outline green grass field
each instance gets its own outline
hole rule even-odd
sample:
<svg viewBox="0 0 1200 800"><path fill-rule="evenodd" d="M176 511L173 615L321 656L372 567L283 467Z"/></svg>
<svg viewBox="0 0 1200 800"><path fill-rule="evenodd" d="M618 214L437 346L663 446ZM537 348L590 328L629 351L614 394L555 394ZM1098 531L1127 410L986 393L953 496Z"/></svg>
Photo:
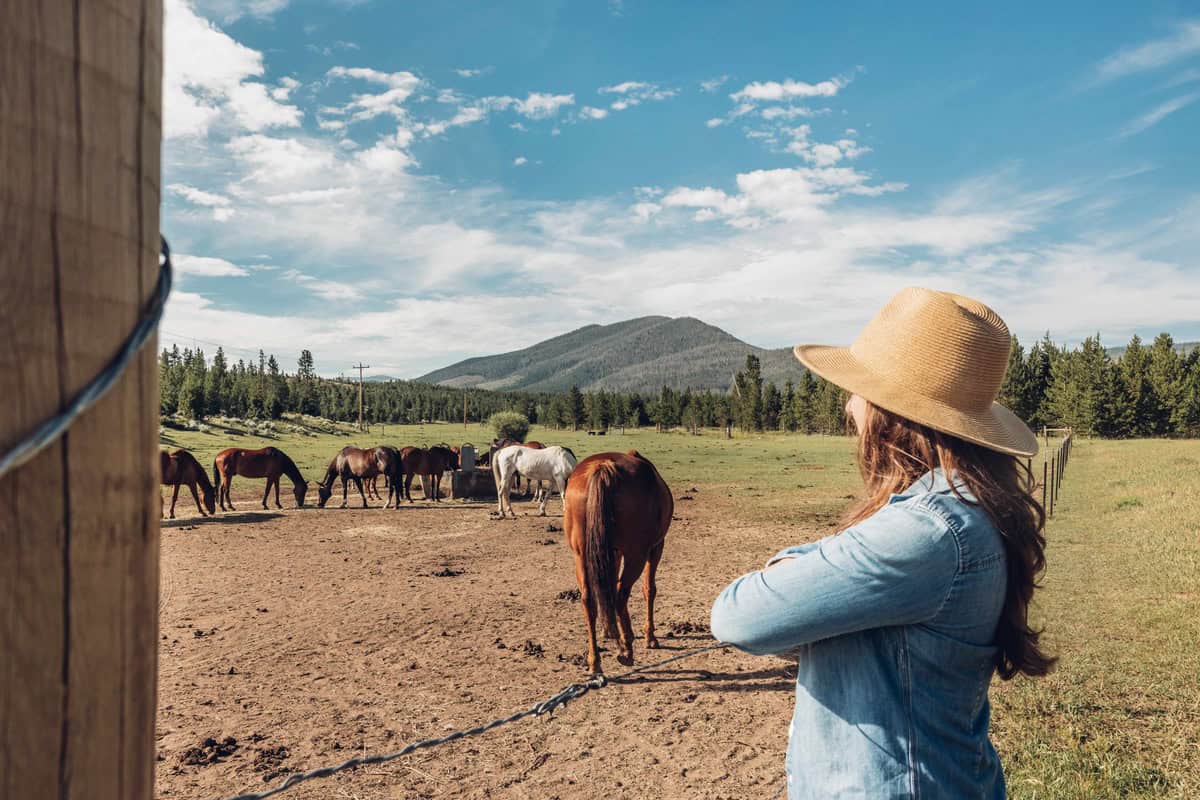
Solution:
<svg viewBox="0 0 1200 800"><path fill-rule="evenodd" d="M993 692L993 738L1004 761L1011 797L1033 799L1200 798L1200 441L1087 441L1075 445L1054 518L1047 524L1049 566L1034 609L1049 650L1062 659L1048 679L996 682ZM535 428L530 437L572 447L580 457L597 451L637 449L656 463L678 496L693 486L728 497L732 511L745 521L795 525L797 542L825 531L859 486L851 439L839 437L764 435L725 439L716 431L699 436L643 430L601 437ZM491 432L474 425L388 426L364 435L316 421L292 423L274 437L250 434L242 426L214 424L209 432L164 430L163 446L188 448L207 466L223 447L275 445L291 454L307 477L316 480L331 456L345 444L429 444L438 442L487 444Z"/></svg>

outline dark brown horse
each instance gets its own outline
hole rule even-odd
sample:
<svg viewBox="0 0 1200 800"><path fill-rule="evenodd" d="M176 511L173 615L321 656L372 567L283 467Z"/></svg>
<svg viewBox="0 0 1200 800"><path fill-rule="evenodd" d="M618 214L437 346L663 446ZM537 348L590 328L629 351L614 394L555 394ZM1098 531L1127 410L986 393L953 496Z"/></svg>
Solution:
<svg viewBox="0 0 1200 800"><path fill-rule="evenodd" d="M430 448L405 447L400 450L401 462L401 471L403 475L403 495L412 504L411 485L415 475L427 476L432 489L432 499L440 502L440 483L444 472L457 470L460 466L458 449L441 446L434 446ZM392 478L394 485L397 479Z"/></svg>
<svg viewBox="0 0 1200 800"><path fill-rule="evenodd" d="M206 472L195 457L186 450L180 449L171 453L160 451L161 484L174 487L169 515L171 519L175 519L175 507L181 485L187 485L193 495L197 508L201 515L215 514L215 490ZM197 484L202 488L204 499L203 508L197 491ZM160 495L160 517L162 514L162 504Z"/></svg>
<svg viewBox="0 0 1200 800"><path fill-rule="evenodd" d="M589 668L594 675L602 672L596 638L597 614L604 625L606 637L619 639L617 660L623 665L633 665L633 632L627 608L632 587L648 564L643 593L647 605L645 631L646 647L655 650L659 645L654 632L653 606L656 593L656 573L673 512L673 496L654 466L636 451L596 454L579 463L569 479L564 500L564 529L567 542L574 552L576 575L581 592L581 600L587 623Z"/></svg>
<svg viewBox="0 0 1200 800"><path fill-rule="evenodd" d="M279 501L279 484L281 476L286 475L293 483L293 493L298 507L303 507L308 485L290 457L277 448L267 447L257 450L234 448L223 450L214 458L213 481L219 486L218 499L222 509L236 510L232 504L230 492L231 483L234 476L257 478L267 478L261 506L266 509L270 489L274 486L276 508L282 508Z"/></svg>
<svg viewBox="0 0 1200 800"><path fill-rule="evenodd" d="M348 482L353 480L360 494L364 508L368 507L363 488L363 479L377 476L381 472L376 456L376 448L360 448L352 446L346 446L336 454L329 464L326 472L318 487L318 507L323 509L332 494L334 479L341 477L343 492L342 508L346 507Z"/></svg>

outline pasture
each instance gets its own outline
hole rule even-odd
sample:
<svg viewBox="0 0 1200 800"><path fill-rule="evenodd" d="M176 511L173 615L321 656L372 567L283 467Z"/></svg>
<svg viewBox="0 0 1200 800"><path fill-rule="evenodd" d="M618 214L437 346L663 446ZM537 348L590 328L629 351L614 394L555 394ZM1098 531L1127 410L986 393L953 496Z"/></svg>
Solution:
<svg viewBox="0 0 1200 800"><path fill-rule="evenodd" d="M285 490L282 511L260 511L262 481L238 478L232 488L240 511L202 521L189 499L163 527L157 784L159 796L214 798L275 785L285 774L399 746L516 711L583 677L586 640L569 550L562 541L560 499L550 500L550 518L535 517L536 505L516 502L517 520L489 520L490 504L453 501L400 508L295 509ZM996 684L993 690L993 736L1006 768L1011 796L1019 798L1193 798L1200 792L1200 443L1163 441L1077 442L1055 516L1048 526L1049 568L1036 610L1061 665L1049 679ZM284 795L298 798L519 797L775 797L782 787L782 762L793 687L787 661L726 652L705 654L587 696L548 718L526 721L391 763L303 785ZM581 459L594 451L638 449L655 463L675 493L677 517L667 537L656 606L660 652L634 645L639 665L707 644L708 604L723 585L786 545L822 536L859 486L850 440L838 437L689 435L642 430L602 437L535 428L530 438L572 447ZM473 425L387 426L385 435L322 431L306 424L272 438L224 433L219 423L209 432L166 430L163 446L189 448L209 470L214 453L225 447L280 446L314 482L334 453L347 444L487 443L491 432ZM636 630L645 616L639 591L629 605Z"/></svg>

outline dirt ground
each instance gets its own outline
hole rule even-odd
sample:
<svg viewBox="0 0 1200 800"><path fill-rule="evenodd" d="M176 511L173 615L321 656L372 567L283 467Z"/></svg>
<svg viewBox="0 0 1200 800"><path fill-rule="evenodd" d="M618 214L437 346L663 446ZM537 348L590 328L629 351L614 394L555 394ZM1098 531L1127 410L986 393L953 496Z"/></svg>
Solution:
<svg viewBox="0 0 1200 800"><path fill-rule="evenodd" d="M489 520L490 503L422 502L396 510L374 508L314 508L262 512L251 481L234 484L239 510L202 521L188 499L163 526L157 792L168 798L222 798L271 787L291 773L337 763L357 755L393 751L413 740L441 735L523 709L586 676L584 619L578 600L563 598L575 585L571 555L561 532L561 503L553 498L548 518L537 517L534 504L516 503L519 520ZM530 719L391 762L309 782L283 795L290 798L718 798L777 797L782 790L784 749L793 686L787 661L723 651L700 655L589 694L546 718ZM662 650L634 649L640 665L708 644L708 608L720 587L796 538L796 531L740 523L724 491L675 486L676 512L659 573L656 624ZM630 607L636 632L645 621L639 583ZM602 654L610 676L623 671L611 651Z"/></svg>

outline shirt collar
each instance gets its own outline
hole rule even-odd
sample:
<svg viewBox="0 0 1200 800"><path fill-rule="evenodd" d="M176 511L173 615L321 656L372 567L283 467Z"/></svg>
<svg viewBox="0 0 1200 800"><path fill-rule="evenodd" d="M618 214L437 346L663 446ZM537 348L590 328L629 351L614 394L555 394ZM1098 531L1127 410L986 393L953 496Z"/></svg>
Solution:
<svg viewBox="0 0 1200 800"><path fill-rule="evenodd" d="M927 472L901 492L892 496L888 502L894 502L927 493L950 493L955 489L962 495L968 498L972 497L969 487L961 478L955 480L953 487L940 466Z"/></svg>

